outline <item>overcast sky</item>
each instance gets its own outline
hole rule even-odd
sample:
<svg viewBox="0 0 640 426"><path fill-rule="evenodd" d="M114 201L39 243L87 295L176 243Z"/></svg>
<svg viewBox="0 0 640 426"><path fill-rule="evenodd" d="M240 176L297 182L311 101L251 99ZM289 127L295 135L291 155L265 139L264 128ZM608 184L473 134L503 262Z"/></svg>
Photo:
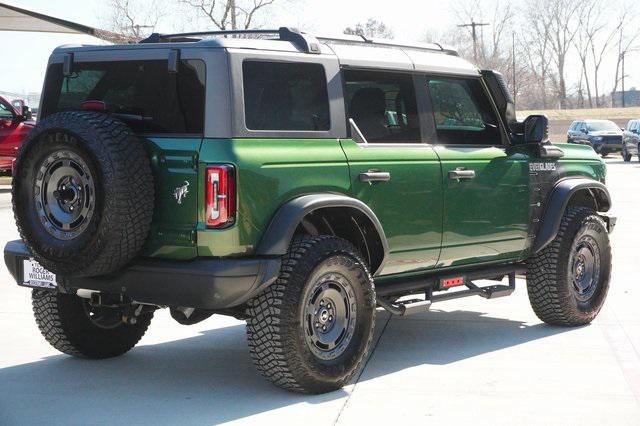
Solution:
<svg viewBox="0 0 640 426"><path fill-rule="evenodd" d="M319 33L340 33L344 28L366 20L371 17L384 21L394 32L397 39L418 40L427 32L440 32L457 23L448 0L281 0L280 5L274 8L267 22L260 23L266 27L295 26ZM47 59L51 51L59 45L73 43L96 44L96 39L88 36L38 33L0 32L0 43L3 51L0 63L0 90L18 93L40 92ZM7 3L57 17L95 27L104 28L106 24L101 17L108 13L104 0L12 0ZM627 61L628 87L640 85L640 54L636 54ZM168 13L169 17L161 23L157 31L170 32L179 29L190 30L188 24L176 19L174 14ZM493 0L479 0L479 2L490 2Z"/></svg>

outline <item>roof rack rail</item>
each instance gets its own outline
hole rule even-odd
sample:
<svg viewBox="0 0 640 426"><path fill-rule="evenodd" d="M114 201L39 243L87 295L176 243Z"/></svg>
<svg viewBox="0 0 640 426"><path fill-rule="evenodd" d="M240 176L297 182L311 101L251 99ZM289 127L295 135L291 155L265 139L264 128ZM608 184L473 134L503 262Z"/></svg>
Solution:
<svg viewBox="0 0 640 426"><path fill-rule="evenodd" d="M412 49L433 51L445 53L451 55L458 56L458 52L454 49L442 45L437 43L421 43L417 42L413 43L409 42L394 42L393 40L374 38L369 38L361 34L355 35L333 36L318 36L317 39L321 41L342 43L347 44L358 44L362 43L367 44L387 47L408 48Z"/></svg>
<svg viewBox="0 0 640 426"><path fill-rule="evenodd" d="M186 42L200 41L204 36L242 36L273 35L274 39L291 42L304 52L318 54L320 53L320 45L319 41L349 44L358 44L362 43L371 45L432 51L458 56L458 51L435 43L417 43L396 42L385 39L371 39L361 35L323 36L314 37L295 28L283 27L278 29L257 29L235 30L192 32L171 34L164 34L154 33L138 43Z"/></svg>
<svg viewBox="0 0 640 426"><path fill-rule="evenodd" d="M270 34L277 35L279 40L288 41L292 43L307 53L320 54L320 44L316 38L300 31L295 28L281 27L278 29L256 29L215 31L195 32L171 34L165 34L153 33L147 38L140 41L139 43L183 42L193 41L197 41L197 36L218 36L257 35Z"/></svg>

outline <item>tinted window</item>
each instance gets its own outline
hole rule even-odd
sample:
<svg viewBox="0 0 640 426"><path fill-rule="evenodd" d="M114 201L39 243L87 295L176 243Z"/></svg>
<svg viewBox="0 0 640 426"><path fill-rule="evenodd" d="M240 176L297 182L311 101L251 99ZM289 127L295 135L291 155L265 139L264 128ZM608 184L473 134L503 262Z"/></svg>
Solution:
<svg viewBox="0 0 640 426"><path fill-rule="evenodd" d="M287 130L310 131L326 131L330 129L330 119L326 77L324 68L321 64L299 63L287 63L244 61L243 68L245 119L247 128L253 130Z"/></svg>
<svg viewBox="0 0 640 426"><path fill-rule="evenodd" d="M428 80L428 85L439 144L466 144L501 145L501 140L499 130L498 119L479 80L473 79L449 79L433 78Z"/></svg>
<svg viewBox="0 0 640 426"><path fill-rule="evenodd" d="M421 143L419 120L413 79L410 75L380 72L358 71L344 71L345 91L345 100L347 108L347 117L353 119L367 141L371 143Z"/></svg>
<svg viewBox="0 0 640 426"><path fill-rule="evenodd" d="M88 62L74 63L74 73L66 78L62 74L62 65L58 64L51 66L48 72L45 93L43 117L58 111L81 110L83 101L96 100L105 102L107 111L115 114L129 125L134 131L142 133L202 133L204 124L205 72L204 62L200 60L182 60L178 73L168 73L167 60L149 61Z"/></svg>
<svg viewBox="0 0 640 426"><path fill-rule="evenodd" d="M617 124L611 121L605 120L600 121L589 121L587 125L589 131L616 131L620 130Z"/></svg>

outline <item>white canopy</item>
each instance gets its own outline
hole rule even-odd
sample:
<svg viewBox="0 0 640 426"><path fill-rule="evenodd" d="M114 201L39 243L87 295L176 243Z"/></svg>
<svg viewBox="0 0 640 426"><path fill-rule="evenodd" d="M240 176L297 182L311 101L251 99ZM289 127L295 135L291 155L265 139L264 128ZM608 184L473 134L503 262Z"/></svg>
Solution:
<svg viewBox="0 0 640 426"><path fill-rule="evenodd" d="M85 34L110 41L120 40L121 36L111 32L94 28L77 23L53 17L4 3L0 2L0 31L48 32L52 33Z"/></svg>

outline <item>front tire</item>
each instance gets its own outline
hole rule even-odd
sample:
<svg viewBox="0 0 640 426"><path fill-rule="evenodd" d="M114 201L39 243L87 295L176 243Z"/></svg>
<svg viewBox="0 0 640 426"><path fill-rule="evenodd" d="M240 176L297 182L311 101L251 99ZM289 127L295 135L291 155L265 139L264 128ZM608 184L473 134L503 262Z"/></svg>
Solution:
<svg viewBox="0 0 640 426"><path fill-rule="evenodd" d="M630 162L632 157L627 151L626 148L623 147L622 153L623 161L626 162Z"/></svg>
<svg viewBox="0 0 640 426"><path fill-rule="evenodd" d="M603 305L608 291L611 271L611 251L607 229L603 220L591 209L583 207L569 207L564 215L557 235L550 245L530 259L527 274L527 284L530 303L538 318L551 325L576 326L588 324L596 317Z"/></svg>
<svg viewBox="0 0 640 426"><path fill-rule="evenodd" d="M91 308L86 300L74 295L64 294L46 290L32 290L32 305L35 318L40 332L53 347L61 352L72 356L96 359L110 358L124 354L135 346L145 333L153 316L153 312L144 312L138 316L135 324L126 324L121 321L121 313L115 308L102 308L98 310Z"/></svg>
<svg viewBox="0 0 640 426"><path fill-rule="evenodd" d="M375 294L372 277L354 246L345 240L330 236L299 236L292 242L289 253L283 258L280 277L263 293L248 302L247 335L252 358L258 371L271 382L284 389L304 393L324 393L340 389L359 371L371 345L375 320Z"/></svg>

